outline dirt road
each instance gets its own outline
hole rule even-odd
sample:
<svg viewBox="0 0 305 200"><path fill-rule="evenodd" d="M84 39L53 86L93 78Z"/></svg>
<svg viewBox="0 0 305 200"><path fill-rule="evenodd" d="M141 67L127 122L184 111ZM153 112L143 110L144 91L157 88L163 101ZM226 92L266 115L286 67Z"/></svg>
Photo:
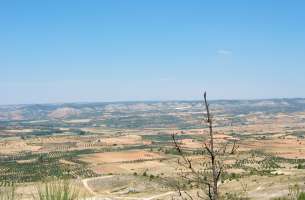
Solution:
<svg viewBox="0 0 305 200"><path fill-rule="evenodd" d="M82 182L83 184L86 189L93 197L82 199L85 200L152 200L171 195L175 193L174 191L170 191L165 193L160 194L151 196L152 197L118 197L114 196L108 197L110 196L104 196L100 195L93 190L92 189L88 184L89 181L99 180L114 177L112 176L100 176L102 177L98 177L83 179Z"/></svg>

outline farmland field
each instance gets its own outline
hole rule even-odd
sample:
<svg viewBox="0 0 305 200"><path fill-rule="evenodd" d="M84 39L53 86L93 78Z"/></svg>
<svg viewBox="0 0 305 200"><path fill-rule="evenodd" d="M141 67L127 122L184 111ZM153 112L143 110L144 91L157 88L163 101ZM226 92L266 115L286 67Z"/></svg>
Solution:
<svg viewBox="0 0 305 200"><path fill-rule="evenodd" d="M77 104L39 105L29 105L13 107L0 107L2 117L0 123L0 186L3 188L14 185L23 199L31 199L31 195L27 190L50 178L68 179L73 181L88 196L103 197L113 199L169 199L176 194L175 182L180 180L179 173L180 167L177 161L180 157L174 147L171 134L175 134L187 157L193 161L195 167L199 168L201 163L206 159L206 152L201 151L208 136L207 124L202 123L203 115L201 102L193 101L172 101L170 102L137 102ZM272 99L270 100L234 101L212 101L211 106L214 117L215 138L216 148L227 142L230 148L235 140L238 146L238 153L227 156L224 160L226 168L221 178L220 188L222 193L233 192L242 193L250 199L270 199L287 195L291 184L299 184L302 190L305 177L305 101L301 99ZM18 119L13 113L18 111ZM35 114L40 109L39 116Z"/></svg>

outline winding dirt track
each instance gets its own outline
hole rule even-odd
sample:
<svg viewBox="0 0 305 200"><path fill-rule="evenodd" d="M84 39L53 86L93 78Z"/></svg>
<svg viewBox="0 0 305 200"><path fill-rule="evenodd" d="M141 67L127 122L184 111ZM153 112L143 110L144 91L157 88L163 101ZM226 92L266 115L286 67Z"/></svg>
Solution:
<svg viewBox="0 0 305 200"><path fill-rule="evenodd" d="M138 198L132 197L111 197L101 196L94 191L90 187L88 184L88 181L97 180L108 178L114 177L112 176L100 176L102 177L98 177L83 179L82 182L84 186L89 193L94 196L94 197L83 199L84 200L119 200L123 199L130 200L152 200L163 197L171 195L175 193L174 191L170 191L165 193L160 194L149 197Z"/></svg>
<svg viewBox="0 0 305 200"><path fill-rule="evenodd" d="M103 177L98 177L83 179L82 182L84 186L89 192L91 195L97 196L98 194L94 191L90 187L88 184L88 181L91 181L101 179L110 178L114 176L101 176Z"/></svg>

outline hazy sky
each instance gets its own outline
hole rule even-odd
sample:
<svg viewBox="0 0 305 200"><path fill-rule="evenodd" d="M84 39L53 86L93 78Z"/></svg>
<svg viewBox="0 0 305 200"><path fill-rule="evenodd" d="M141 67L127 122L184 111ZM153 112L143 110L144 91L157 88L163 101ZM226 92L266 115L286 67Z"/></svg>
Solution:
<svg viewBox="0 0 305 200"><path fill-rule="evenodd" d="M200 99L203 91L207 89L210 99L305 97L305 1L287 0L225 0L221 1L213 0L141 0L137 1L129 0L36 0L1 0L0 8L0 104L95 101Z"/></svg>

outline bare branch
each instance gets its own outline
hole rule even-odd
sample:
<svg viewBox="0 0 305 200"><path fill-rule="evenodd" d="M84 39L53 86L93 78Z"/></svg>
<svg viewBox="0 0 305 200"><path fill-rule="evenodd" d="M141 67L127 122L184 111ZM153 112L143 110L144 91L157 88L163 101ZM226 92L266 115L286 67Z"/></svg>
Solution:
<svg viewBox="0 0 305 200"><path fill-rule="evenodd" d="M218 183L222 174L224 170L224 166L222 162L221 156L227 155L226 154L228 143L217 145L217 149L215 148L214 143L213 117L210 111L210 105L207 100L207 95L204 91L204 105L205 109L203 121L207 123L208 129L209 137L202 147L202 152L208 151L207 152L209 162L205 162L201 163L199 168L194 166L191 159L183 152L182 148L176 138L176 134L172 134L172 138L174 145L176 149L183 161L181 163L178 159L178 164L182 166L186 169L188 169L187 172L181 172L180 177L186 181L198 187L197 198L203 199L207 198L200 194L200 192L204 192L210 200L218 200L219 198ZM180 187L179 186L178 191L182 199L188 199L192 200L193 196L189 193L183 190L184 196ZM234 154L238 147L235 140L232 147L230 153ZM204 154L201 155L204 161L206 158Z"/></svg>

